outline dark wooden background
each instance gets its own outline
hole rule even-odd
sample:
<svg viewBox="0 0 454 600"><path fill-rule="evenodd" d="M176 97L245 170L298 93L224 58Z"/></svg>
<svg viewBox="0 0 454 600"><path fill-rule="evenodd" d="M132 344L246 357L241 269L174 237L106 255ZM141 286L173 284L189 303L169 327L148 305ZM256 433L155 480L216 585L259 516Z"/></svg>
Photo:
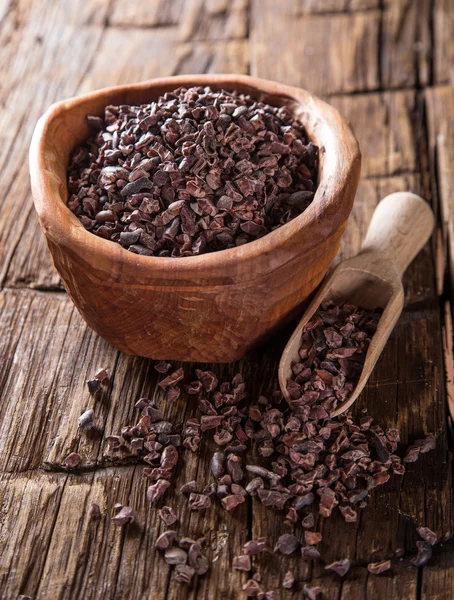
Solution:
<svg viewBox="0 0 454 600"><path fill-rule="evenodd" d="M323 565L266 556L260 569L266 589L278 589L280 579L290 565L301 581L323 586L323 599L360 599L451 600L454 596L454 544L448 540L454 529L452 474L447 404L452 388L451 282L454 275L454 5L452 0L115 0L0 0L0 598L10 600L24 594L34 599L239 599L246 574L231 571L231 560L250 536L266 535L272 543L284 531L283 518L253 501L228 514L217 506L206 513L189 513L179 494L168 494L164 500L180 513L180 532L208 536L211 571L188 588L174 583L168 567L152 548L162 527L155 508L147 505L141 465L111 463L103 438L135 418L133 406L139 395L159 396L151 361L122 355L89 330L68 299L51 262L33 210L28 177L27 151L34 126L41 113L54 101L100 87L171 74L215 72L246 73L306 88L331 101L351 122L363 149L362 179L340 257L356 253L376 203L389 192L408 189L423 195L437 213L437 232L405 275L406 308L360 402L385 426L398 424L404 443L432 431L438 438L437 449L409 466L404 478L396 477L376 491L357 524L345 524L337 515L323 522L322 556L326 562L347 557L355 564L344 580L323 572ZM236 365L216 367L218 373L232 373L239 368L253 383L252 394L276 389L276 367L285 338L283 333L255 356ZM427 567L410 570L397 558L390 573L376 578L365 569L368 562L415 551L417 525L427 525L446 540L437 546ZM177 483L208 477L208 442L199 457L188 452L178 470ZM101 401L92 402L84 382L101 365L112 370L112 385ZM77 417L92 405L104 431L102 440L89 441L77 432ZM117 501L137 508L139 528L121 531L109 523ZM185 418L196 414L195 407L181 399L173 405L164 405L164 412L181 427ZM66 456L76 449L84 457L80 471L68 473L60 466ZM89 523L87 509L93 501L99 503L105 516L98 524ZM281 589L281 599L301 598L301 582L292 593Z"/></svg>

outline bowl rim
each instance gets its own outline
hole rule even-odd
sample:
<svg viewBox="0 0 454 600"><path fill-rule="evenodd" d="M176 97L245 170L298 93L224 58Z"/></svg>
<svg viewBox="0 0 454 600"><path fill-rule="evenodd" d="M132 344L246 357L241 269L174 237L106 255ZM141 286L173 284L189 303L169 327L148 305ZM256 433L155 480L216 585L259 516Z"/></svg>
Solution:
<svg viewBox="0 0 454 600"><path fill-rule="evenodd" d="M91 247L91 254L101 259L104 264L121 261L125 274L125 268L164 271L169 270L177 276L215 268L225 270L251 260L266 253L271 253L293 238L305 227L315 232L328 208L335 209L339 216L335 216L328 236L310 236L316 239L305 250L312 249L323 242L345 222L345 210L353 201L343 191L353 179L358 177L361 160L359 145L350 127L337 110L306 90L246 75L217 74L213 75L182 75L152 79L132 84L126 84L104 88L52 104L39 120L34 131L29 154L31 185L35 208L46 236L57 245L79 254ZM97 236L85 229L77 217L66 205L67 186L62 190L61 180L54 174L51 157L48 150L50 130L53 122L64 114L81 108L84 104L101 97L156 90L171 91L182 86L210 85L219 88L234 89L238 84L243 88L249 88L252 96L259 93L296 103L305 113L314 117L315 126L323 128L330 138L330 143L320 149L319 168L319 180L314 199L305 211L287 223L273 230L262 237L240 246L199 255L173 258L140 255L130 252L117 243Z"/></svg>

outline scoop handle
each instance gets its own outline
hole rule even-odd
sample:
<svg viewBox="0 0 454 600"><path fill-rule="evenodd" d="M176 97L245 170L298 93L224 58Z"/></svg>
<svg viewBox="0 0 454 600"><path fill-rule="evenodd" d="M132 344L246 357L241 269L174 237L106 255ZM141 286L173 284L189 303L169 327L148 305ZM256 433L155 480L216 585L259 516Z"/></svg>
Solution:
<svg viewBox="0 0 454 600"><path fill-rule="evenodd" d="M397 192L387 196L380 202L375 210L362 246L361 253L370 252L377 253L392 260L398 273L402 276L406 269L431 236L434 226L434 215L428 204L418 195L408 192Z"/></svg>

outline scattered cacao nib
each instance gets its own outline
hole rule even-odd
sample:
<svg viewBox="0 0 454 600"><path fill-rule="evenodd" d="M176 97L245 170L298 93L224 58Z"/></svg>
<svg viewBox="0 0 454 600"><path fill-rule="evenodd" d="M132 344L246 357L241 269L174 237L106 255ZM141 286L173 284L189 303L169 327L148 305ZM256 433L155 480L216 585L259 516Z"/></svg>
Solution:
<svg viewBox="0 0 454 600"><path fill-rule="evenodd" d="M426 541L417 541L417 556L411 559L410 564L416 567L420 567L424 565L428 562L432 555L432 549L431 544Z"/></svg>
<svg viewBox="0 0 454 600"><path fill-rule="evenodd" d="M194 539L187 537L183 537L178 543L179 547L187 551L189 550L192 545L197 543L198 542Z"/></svg>
<svg viewBox="0 0 454 600"><path fill-rule="evenodd" d="M101 511L99 505L96 503L92 503L89 510L88 515L89 520L92 521L96 521L100 519L101 517Z"/></svg>
<svg viewBox="0 0 454 600"><path fill-rule="evenodd" d="M180 487L180 492L184 493L188 493L195 492L197 488L197 484L195 480L190 481L184 484Z"/></svg>
<svg viewBox="0 0 454 600"><path fill-rule="evenodd" d="M301 523L304 529L309 529L315 526L315 518L313 513L309 513L307 516L302 519Z"/></svg>
<svg viewBox="0 0 454 600"><path fill-rule="evenodd" d="M242 548L243 553L250 556L254 556L264 551L267 547L267 543L265 538L261 537L249 541L244 544Z"/></svg>
<svg viewBox="0 0 454 600"><path fill-rule="evenodd" d="M170 547L171 547L173 543L177 536L177 532L169 530L161 534L156 541L155 548L161 550L165 550Z"/></svg>
<svg viewBox="0 0 454 600"><path fill-rule="evenodd" d="M177 564L175 571L175 578L174 578L177 583L184 583L189 584L191 581L195 573L195 569L187 564Z"/></svg>
<svg viewBox="0 0 454 600"><path fill-rule="evenodd" d="M158 501L165 493L170 486L170 481L163 479L159 479L156 483L148 487L147 494L147 498L149 502L154 503Z"/></svg>
<svg viewBox="0 0 454 600"><path fill-rule="evenodd" d="M217 427L222 424L224 420L224 416L222 415L217 416L211 415L205 415L201 417L201 431L205 431L216 428Z"/></svg>
<svg viewBox="0 0 454 600"><path fill-rule="evenodd" d="M68 468L74 468L78 466L81 462L82 459L79 453L75 452L73 452L67 456L64 462L65 466Z"/></svg>
<svg viewBox="0 0 454 600"><path fill-rule="evenodd" d="M198 379L201 383L206 392L211 392L216 389L218 384L218 380L214 373L210 371L202 371L196 368L195 372Z"/></svg>
<svg viewBox="0 0 454 600"><path fill-rule="evenodd" d="M166 526L169 526L173 524L179 519L172 508L168 506L163 506L158 512L159 516Z"/></svg>
<svg viewBox="0 0 454 600"><path fill-rule="evenodd" d="M189 502L190 510L205 510L211 507L211 500L209 496L203 494L191 493L189 498Z"/></svg>
<svg viewBox="0 0 454 600"><path fill-rule="evenodd" d="M87 384L90 394L95 395L101 392L102 388L102 384L100 380L96 379L91 379L93 380L87 380Z"/></svg>
<svg viewBox="0 0 454 600"><path fill-rule="evenodd" d="M354 509L349 506L339 506L339 509L343 517L346 522L357 522L357 513Z"/></svg>
<svg viewBox="0 0 454 600"><path fill-rule="evenodd" d="M94 412L92 409L88 409L79 417L78 421L78 425L81 430L89 430L93 428L94 426Z"/></svg>
<svg viewBox="0 0 454 600"><path fill-rule="evenodd" d="M180 548L174 547L168 547L165 551L164 558L167 564L172 565L182 565L186 564L187 560L187 552Z"/></svg>
<svg viewBox="0 0 454 600"><path fill-rule="evenodd" d="M178 462L178 452L176 448L172 445L167 445L164 449L161 455L160 463L161 469L172 469Z"/></svg>
<svg viewBox="0 0 454 600"><path fill-rule="evenodd" d="M165 361L160 361L154 365L154 369L159 373L162 374L166 374L171 368L172 364Z"/></svg>
<svg viewBox="0 0 454 600"><path fill-rule="evenodd" d="M237 570L244 571L250 571L251 569L251 560L249 555L240 555L242 556L238 556L234 557L233 562L233 568Z"/></svg>
<svg viewBox="0 0 454 600"><path fill-rule="evenodd" d="M428 528L426 527L418 527L417 530L418 535L425 541L427 542L432 546L436 544L438 537L437 539L437 534Z"/></svg>
<svg viewBox="0 0 454 600"><path fill-rule="evenodd" d="M170 375L158 383L159 387L160 387L165 390L166 389L170 386L175 386L178 382L184 378L184 372L183 368L179 368Z"/></svg>
<svg viewBox="0 0 454 600"><path fill-rule="evenodd" d="M432 434L428 434L424 439L418 440L415 441L415 445L419 448L421 454L422 454L435 449L436 447L436 440L434 435Z"/></svg>
<svg viewBox="0 0 454 600"><path fill-rule="evenodd" d="M136 512L130 507L122 507L118 514L111 519L113 523L117 526L122 526L127 524L132 523L136 520Z"/></svg>
<svg viewBox="0 0 454 600"><path fill-rule="evenodd" d="M405 457L403 458L403 462L407 463L414 462L418 459L420 452L420 447L415 445L408 447L406 453Z"/></svg>
<svg viewBox="0 0 454 600"><path fill-rule="evenodd" d="M303 587L303 593L304 597L308 598L308 600L318 600L322 591L322 588L318 586L311 587L306 584Z"/></svg>
<svg viewBox="0 0 454 600"><path fill-rule="evenodd" d="M248 597L259 597L263 598L265 593L263 587L254 579L250 579L243 585L242 589Z"/></svg>
<svg viewBox="0 0 454 600"><path fill-rule="evenodd" d="M300 546L298 539L292 534L282 534L278 539L274 549L275 552L278 551L285 555L289 555L295 552Z"/></svg>
<svg viewBox="0 0 454 600"><path fill-rule="evenodd" d="M209 565L208 560L201 552L201 544L197 542L190 545L188 551L188 562L190 566L194 568L196 573L199 575L203 575L208 571Z"/></svg>
<svg viewBox="0 0 454 600"><path fill-rule="evenodd" d="M320 554L318 550L313 546L306 546L301 548L301 554L303 559L306 560L316 560L320 558Z"/></svg>
<svg viewBox="0 0 454 600"><path fill-rule="evenodd" d="M225 510L229 511L231 510L240 504L246 501L244 495L240 494L231 494L221 499L221 502Z"/></svg>
<svg viewBox="0 0 454 600"><path fill-rule="evenodd" d="M92 137L74 151L68 171L69 207L92 234L115 241L131 252L147 256L191 256L235 247L254 240L279 227L301 214L313 200L316 188L318 164L318 148L308 140L304 127L288 106L275 107L234 91L215 91L207 87L195 87L166 93L154 102L137 106L106 106L104 117L88 116L87 121L93 128Z"/></svg>
<svg viewBox="0 0 454 600"><path fill-rule="evenodd" d="M373 574L378 575L384 572L389 570L391 567L391 561L389 560L384 560L384 561L373 563L369 563L367 566L368 571Z"/></svg>
<svg viewBox="0 0 454 600"><path fill-rule="evenodd" d="M293 586L295 582L295 577L291 571L287 571L283 579L282 586L287 589L291 589Z"/></svg>
<svg viewBox="0 0 454 600"><path fill-rule="evenodd" d="M108 374L108 370L105 368L103 368L99 370L98 371L95 375L95 379L100 381L102 382L108 380L109 376Z"/></svg>
<svg viewBox="0 0 454 600"><path fill-rule="evenodd" d="M168 386L166 390L166 399L171 402L176 400L180 397L181 391L181 389L177 386Z"/></svg>
<svg viewBox="0 0 454 600"><path fill-rule="evenodd" d="M318 513L326 519L337 507L346 522L358 521L358 508L363 508L372 490L388 480L391 473L402 475L405 470L402 459L397 454L400 435L394 426L384 431L364 410L357 422L349 412L333 419L329 416L336 402L345 400L342 391L348 383L350 363L362 364L359 355L367 351L367 340L373 333L374 319L352 306L330 306L308 325L309 343L300 345L301 363L295 364L291 401L284 404L281 391L255 400L248 395L246 384L239 373L230 381L221 382L211 371L196 370L197 380L188 385L198 397L199 417L187 419L182 431L176 433L153 401L142 397L136 405L141 414L136 425L122 427L120 435L105 438L111 448L134 457L138 456L150 465L143 469L151 484L146 495L151 502L157 502L169 487L178 461L178 454L186 448L196 452L205 431L217 429L212 438L219 449L211 455L210 468L215 481L210 483L190 481L179 488L181 492L189 494L189 505L192 510L205 510L213 502L220 503L227 510L233 510L250 495L265 506L284 511L288 528L300 523L305 531L305 546L300 549L303 560L317 560L321 556L316 547L322 536L313 531ZM178 544L187 554L186 564L198 575L208 570L208 561L200 552L200 541L184 538ZM265 550L266 544L264 538L245 543L242 556L236 558L235 565L244 564L250 568L247 558ZM275 549L283 554L295 552L301 546L296 537L289 533L279 538ZM435 438L431 435L416 442L409 452L417 455L434 446ZM158 512L166 526L172 526L177 516L168 506ZM172 372L161 384L170 392L175 386L171 382L183 375L182 370ZM342 574L349 561L339 561L326 567ZM420 544L414 562L425 560L428 550ZM170 548L177 540L163 537L162 549ZM260 599L275 593L261 589L257 594ZM316 357L321 348L326 354L322 361ZM259 583L259 575L255 574L251 580ZM253 452L242 455L250 447ZM425 544L429 539L422 534Z"/></svg>
<svg viewBox="0 0 454 600"><path fill-rule="evenodd" d="M307 545L315 545L321 542L322 540L322 534L318 532L305 531L304 535L305 537L305 541Z"/></svg>
<svg viewBox="0 0 454 600"><path fill-rule="evenodd" d="M213 476L217 479L221 477L225 471L224 461L225 463L225 457L224 453L220 452L215 452L212 457L210 465Z"/></svg>
<svg viewBox="0 0 454 600"><path fill-rule="evenodd" d="M332 571L342 577L347 573L350 568L350 562L348 559L344 559L332 563L329 565L325 566L326 571L327 570Z"/></svg>

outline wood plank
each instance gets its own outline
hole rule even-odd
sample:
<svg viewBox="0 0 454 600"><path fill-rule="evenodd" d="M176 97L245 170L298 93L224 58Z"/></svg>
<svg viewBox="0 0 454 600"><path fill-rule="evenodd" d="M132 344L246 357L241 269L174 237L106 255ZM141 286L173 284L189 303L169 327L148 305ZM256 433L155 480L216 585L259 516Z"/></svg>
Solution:
<svg viewBox="0 0 454 600"><path fill-rule="evenodd" d="M27 221L31 206L27 155L31 136L37 120L41 114L53 101L72 95L76 92L81 77L89 65L101 38L107 13L108 0L95 0L88 11L83 0L68 3L21 0L12 4L8 17L0 26L0 46L2 50L1 64L3 85L0 94L0 171L2 175L0 183L0 196L2 200L2 210L0 216L0 287L4 281L13 255Z"/></svg>
<svg viewBox="0 0 454 600"><path fill-rule="evenodd" d="M78 440L77 419L85 409L93 405L84 380L92 376L95 367L106 366L113 370L118 352L89 330L66 295L35 293L24 291L7 291L0 293L0 337L5 339L3 367L0 382L0 396L9 400L0 404L0 470L18 472L38 467L57 453L63 459L68 453L79 448L87 465L96 456L100 441ZM102 402L94 407L101 422L108 409Z"/></svg>
<svg viewBox="0 0 454 600"><path fill-rule="evenodd" d="M188 43L180 41L178 29L173 27L166 29L158 29L152 32L132 28L116 29L107 29L98 51L79 89L80 93L87 93L92 90L112 85L130 83L152 78L194 72L217 72L247 73L247 42L239 40L222 41L215 45L207 42ZM116 62L112 62L111 57L119 48L123 49Z"/></svg>
<svg viewBox="0 0 454 600"><path fill-rule="evenodd" d="M422 572L421 600L451 600L454 596L454 541L452 539L437 546L434 550L434 556Z"/></svg>
<svg viewBox="0 0 454 600"><path fill-rule="evenodd" d="M328 17L317 15L305 15L288 9L287 3L270 0L253 0L250 25L251 55L251 74L308 89L312 92L324 95L372 90L379 88L378 57L377 52L381 14L379 10L345 14L334 14Z"/></svg>
<svg viewBox="0 0 454 600"><path fill-rule="evenodd" d="M186 0L181 18L180 35L184 41L211 40L217 43L219 40L245 38L248 32L248 0Z"/></svg>
<svg viewBox="0 0 454 600"><path fill-rule="evenodd" d="M25 475L11 474L3 475L0 482L0 504L2 508L2 517L0 521L0 589L3 598L17 598L20 593L25 595L29 592L34 596L41 576L48 551L54 525L67 477L63 476L45 476L36 472Z"/></svg>
<svg viewBox="0 0 454 600"><path fill-rule="evenodd" d="M159 27L172 25L176 25L180 21L184 3L183 0L173 0L170 2L167 0L149 0L146 2L125 2L122 0L113 0L109 13L109 26Z"/></svg>
<svg viewBox="0 0 454 600"><path fill-rule="evenodd" d="M435 0L433 4L434 42L434 83L440 84L454 81L454 45L452 41L454 37L454 13L451 0Z"/></svg>
<svg viewBox="0 0 454 600"><path fill-rule="evenodd" d="M404 172L413 172L417 169L416 160L416 148L417 142L414 118L416 110L416 100L415 93L411 90L407 91L388 92L350 96L333 97L330 101L350 123L359 141L362 152L362 177L391 175Z"/></svg>
<svg viewBox="0 0 454 600"><path fill-rule="evenodd" d="M384 89L428 85L430 78L430 64L432 48L430 25L431 20L432 0L420 0L416 2L412 0L385 0L385 5L380 41L381 85Z"/></svg>
<svg viewBox="0 0 454 600"><path fill-rule="evenodd" d="M443 86L426 90L425 96L427 107L429 134L429 152L433 182L436 187L439 204L438 208L441 228L441 238L439 248L439 277L441 285L446 274L450 277L451 286L454 281L454 175L451 167L454 160L454 117L453 113L454 103L454 88L450 86Z"/></svg>
<svg viewBox="0 0 454 600"><path fill-rule="evenodd" d="M368 573L366 583L364 599L372 600L377 599L388 599L417 600L419 591L418 584L418 570L413 568L411 569L396 562L392 563L392 572L384 574L380 576L375 576Z"/></svg>
<svg viewBox="0 0 454 600"><path fill-rule="evenodd" d="M294 4L299 13L323 13L346 12L357 12L361 10L380 8L380 0L297 0L294 2L286 2L286 4Z"/></svg>

